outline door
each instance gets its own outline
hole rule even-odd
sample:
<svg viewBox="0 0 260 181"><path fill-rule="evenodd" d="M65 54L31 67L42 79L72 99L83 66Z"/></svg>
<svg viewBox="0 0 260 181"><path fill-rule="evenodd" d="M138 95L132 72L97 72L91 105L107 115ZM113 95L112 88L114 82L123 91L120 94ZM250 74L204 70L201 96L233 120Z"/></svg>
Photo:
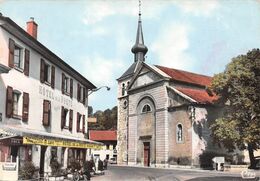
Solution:
<svg viewBox="0 0 260 181"><path fill-rule="evenodd" d="M144 142L144 166L148 166L149 168L150 164L150 143L148 142Z"/></svg>
<svg viewBox="0 0 260 181"><path fill-rule="evenodd" d="M40 175L43 175L44 173L44 168L45 158L45 154L47 147L45 146L41 146L41 150L40 161L40 170L39 171Z"/></svg>

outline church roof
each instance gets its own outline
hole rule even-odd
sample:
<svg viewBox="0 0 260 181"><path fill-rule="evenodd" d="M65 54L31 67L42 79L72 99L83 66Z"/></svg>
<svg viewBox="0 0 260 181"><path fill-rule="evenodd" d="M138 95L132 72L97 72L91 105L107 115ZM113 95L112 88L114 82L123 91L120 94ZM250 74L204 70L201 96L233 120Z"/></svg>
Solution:
<svg viewBox="0 0 260 181"><path fill-rule="evenodd" d="M138 62L134 62L123 74L122 76L117 79L117 80L121 80L134 74L136 67L136 66Z"/></svg>
<svg viewBox="0 0 260 181"><path fill-rule="evenodd" d="M188 96L194 100L199 103L207 104L208 103L212 103L217 100L218 97L215 95L209 95L207 91L202 89L185 88L181 87L175 87L175 89L176 89L182 93Z"/></svg>
<svg viewBox="0 0 260 181"><path fill-rule="evenodd" d="M157 65L154 65L158 68L165 73L171 77L171 79L178 81L194 84L202 86L206 86L208 87L211 83L212 77L207 76L199 74L197 74L181 70L165 67Z"/></svg>
<svg viewBox="0 0 260 181"><path fill-rule="evenodd" d="M90 130L89 133L89 138L90 140L101 141L117 141L117 131L113 130Z"/></svg>

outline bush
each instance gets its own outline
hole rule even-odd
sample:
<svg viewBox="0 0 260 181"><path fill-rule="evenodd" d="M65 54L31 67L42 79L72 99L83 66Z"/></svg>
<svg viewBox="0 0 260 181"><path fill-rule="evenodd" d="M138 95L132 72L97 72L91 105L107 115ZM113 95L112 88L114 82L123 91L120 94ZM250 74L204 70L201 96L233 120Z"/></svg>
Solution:
<svg viewBox="0 0 260 181"><path fill-rule="evenodd" d="M178 165L191 165L191 159L188 157L169 157L168 162L169 164L173 165L177 164Z"/></svg>
<svg viewBox="0 0 260 181"><path fill-rule="evenodd" d="M50 166L52 171L52 175L57 176L59 176L61 173L61 164L55 159L51 161Z"/></svg>
<svg viewBox="0 0 260 181"><path fill-rule="evenodd" d="M73 172L76 170L80 170L81 168L80 162L74 159L73 159L71 160L70 160L68 168L70 168L72 171Z"/></svg>
<svg viewBox="0 0 260 181"><path fill-rule="evenodd" d="M24 180L27 179L32 179L34 175L36 168L33 163L34 162L28 161L26 162L25 162L23 166L20 168L19 173L20 179Z"/></svg>

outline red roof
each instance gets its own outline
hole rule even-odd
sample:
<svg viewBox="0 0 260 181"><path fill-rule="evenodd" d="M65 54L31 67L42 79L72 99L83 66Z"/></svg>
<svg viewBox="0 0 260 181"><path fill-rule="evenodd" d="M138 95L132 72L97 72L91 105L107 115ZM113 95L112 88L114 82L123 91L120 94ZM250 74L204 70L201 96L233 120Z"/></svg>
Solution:
<svg viewBox="0 0 260 181"><path fill-rule="evenodd" d="M89 133L89 138L90 140L99 141L116 141L117 139L117 131L105 130L90 130Z"/></svg>
<svg viewBox="0 0 260 181"><path fill-rule="evenodd" d="M188 96L196 101L200 103L212 103L216 100L217 100L218 97L215 95L210 96L207 92L206 90L197 89L185 88L180 87L176 87L177 90Z"/></svg>
<svg viewBox="0 0 260 181"><path fill-rule="evenodd" d="M174 80L190 83L205 86L209 86L211 83L212 77L207 76L193 73L181 70L174 69L161 66L157 65L155 65L155 66L168 75Z"/></svg>

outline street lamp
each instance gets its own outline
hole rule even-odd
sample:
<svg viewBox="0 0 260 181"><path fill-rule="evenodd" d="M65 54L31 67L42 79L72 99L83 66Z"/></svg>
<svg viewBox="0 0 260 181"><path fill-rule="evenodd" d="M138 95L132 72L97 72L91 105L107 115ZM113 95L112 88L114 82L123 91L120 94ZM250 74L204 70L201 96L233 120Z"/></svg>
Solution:
<svg viewBox="0 0 260 181"><path fill-rule="evenodd" d="M110 89L110 87L106 86L101 86L101 87L93 89L89 91L88 96L92 94L92 93L97 91L101 89L102 88L106 88L108 92Z"/></svg>

